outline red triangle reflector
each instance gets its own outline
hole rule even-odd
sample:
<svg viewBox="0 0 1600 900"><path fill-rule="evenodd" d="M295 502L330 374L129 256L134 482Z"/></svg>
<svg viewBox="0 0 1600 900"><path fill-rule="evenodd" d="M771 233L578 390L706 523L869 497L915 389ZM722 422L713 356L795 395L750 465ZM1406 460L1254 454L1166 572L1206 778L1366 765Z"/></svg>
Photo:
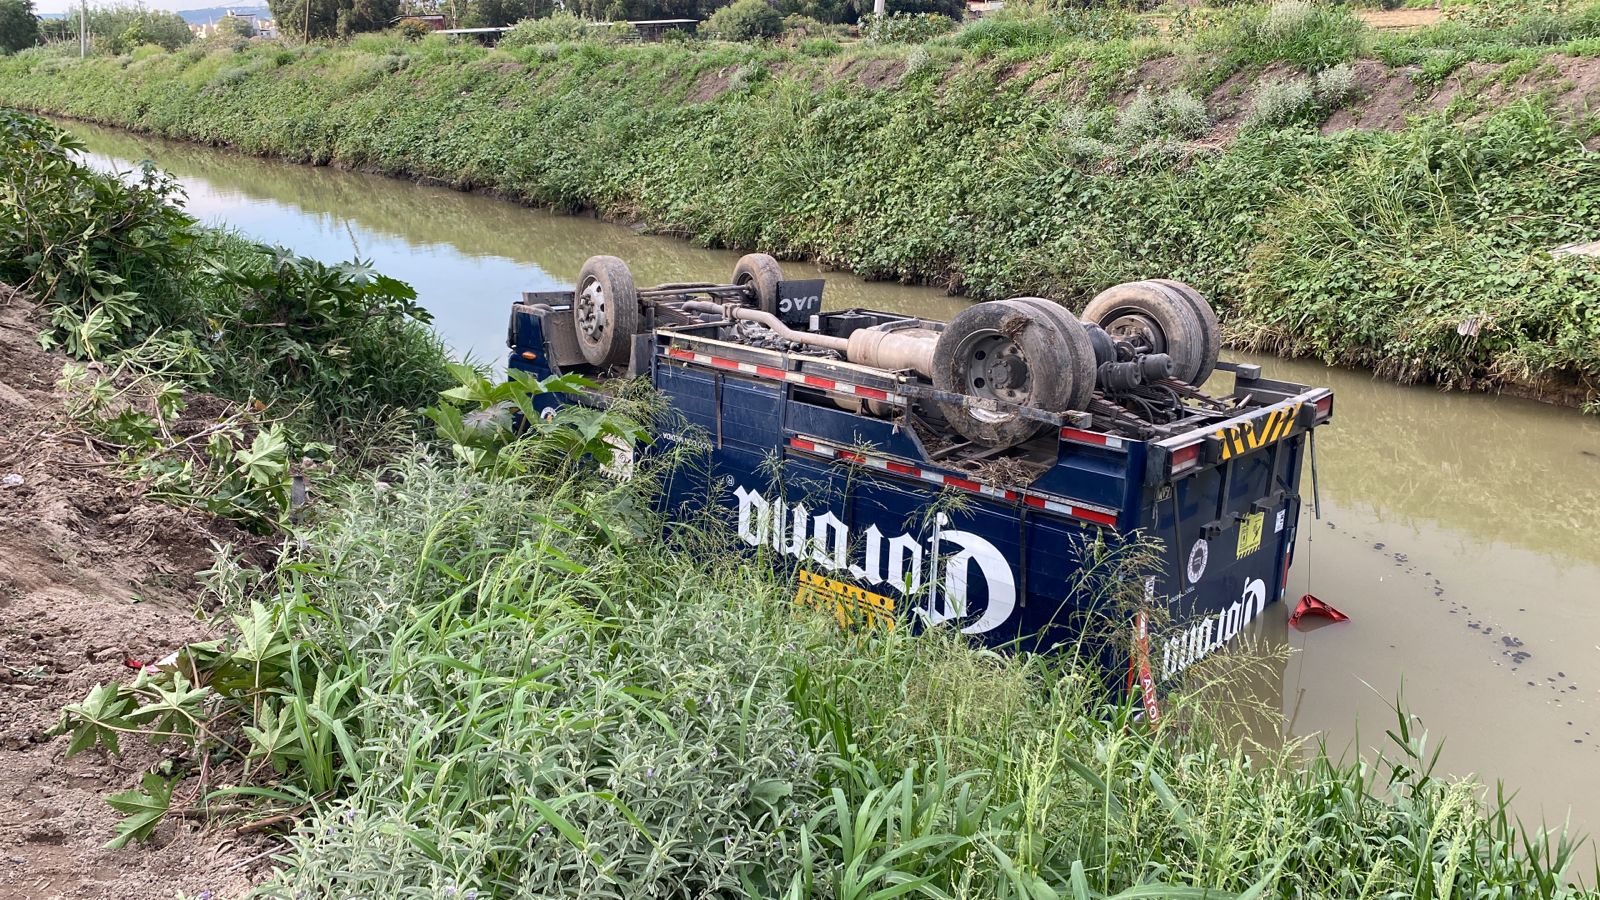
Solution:
<svg viewBox="0 0 1600 900"><path fill-rule="evenodd" d="M1310 615L1323 617L1335 622L1347 621L1349 617L1343 613L1311 594L1306 594L1301 599L1289 619L1289 625L1299 628L1302 617Z"/></svg>

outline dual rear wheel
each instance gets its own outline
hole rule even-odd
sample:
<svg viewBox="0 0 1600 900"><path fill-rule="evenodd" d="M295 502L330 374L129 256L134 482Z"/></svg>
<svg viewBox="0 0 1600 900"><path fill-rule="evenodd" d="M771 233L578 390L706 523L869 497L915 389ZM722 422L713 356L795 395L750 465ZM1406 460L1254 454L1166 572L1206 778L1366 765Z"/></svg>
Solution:
<svg viewBox="0 0 1600 900"><path fill-rule="evenodd" d="M1215 313L1202 295L1187 284L1164 279L1119 284L1094 297L1079 320L1058 304L1042 298L1024 297L979 304L961 312L942 332L934 354L933 386L941 392L1058 412L1086 410L1095 392L1098 366L1118 341L1143 354L1167 353L1173 360L1173 378L1198 386L1211 376L1220 352L1221 337ZM940 410L954 430L969 440L989 447L1008 447L1028 440L1052 427L1013 410L940 400ZM1099 355L1086 324L1100 326L1106 333Z"/></svg>

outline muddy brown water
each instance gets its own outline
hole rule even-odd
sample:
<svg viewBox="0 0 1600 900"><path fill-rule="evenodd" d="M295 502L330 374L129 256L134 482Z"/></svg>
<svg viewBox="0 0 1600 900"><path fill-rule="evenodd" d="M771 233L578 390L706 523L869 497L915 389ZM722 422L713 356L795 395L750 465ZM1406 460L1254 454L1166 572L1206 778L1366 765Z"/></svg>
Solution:
<svg viewBox="0 0 1600 900"><path fill-rule="evenodd" d="M1424 722L1446 772L1504 780L1524 817L1570 822L1586 832L1600 828L1600 419L1520 400L1401 387L1308 362L1254 357L1271 375L1335 388L1336 422L1318 435L1320 520L1307 509L1289 597L1311 592L1350 615L1350 622L1298 632L1271 616L1260 636L1295 650L1272 686L1296 736L1322 736L1336 753L1382 746L1398 698ZM272 162L73 123L97 166L127 169L148 158L178 177L198 218L323 259L368 258L379 270L412 283L451 348L484 361L501 357L508 303L521 291L567 287L586 257L600 252L624 257L641 283L720 279L731 273L736 256L602 222L533 210L498 200L367 175ZM873 307L947 319L967 303L931 289L869 282L802 264L784 263L787 273L827 277L829 305Z"/></svg>

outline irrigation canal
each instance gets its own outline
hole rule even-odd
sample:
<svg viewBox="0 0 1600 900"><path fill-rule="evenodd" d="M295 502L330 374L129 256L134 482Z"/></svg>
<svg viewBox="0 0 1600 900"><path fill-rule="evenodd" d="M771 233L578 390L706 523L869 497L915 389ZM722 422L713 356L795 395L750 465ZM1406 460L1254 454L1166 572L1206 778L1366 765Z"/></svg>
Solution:
<svg viewBox="0 0 1600 900"><path fill-rule="evenodd" d="M1335 752L1384 744L1397 697L1424 720L1432 746L1443 740L1442 769L1504 779L1523 817L1570 821L1587 833L1600 826L1600 419L1526 401L1401 387L1312 363L1263 358L1270 374L1336 388L1336 419L1319 437L1321 520L1305 522L1289 597L1311 591L1351 615L1351 622L1301 633L1285 626L1286 608L1262 623L1259 638L1297 650L1268 684L1241 685L1281 704L1295 735L1321 735ZM587 256L606 252L626 259L641 283L726 278L737 256L596 221L553 214L483 197L373 176L272 162L72 123L98 166L128 170L147 158L181 179L191 212L207 222L329 261L360 255L385 273L412 282L450 347L483 361L501 356L508 304L522 291L567 287ZM967 302L927 288L868 282L827 272L829 305L873 307L947 319ZM790 275L821 276L817 268L786 262Z"/></svg>

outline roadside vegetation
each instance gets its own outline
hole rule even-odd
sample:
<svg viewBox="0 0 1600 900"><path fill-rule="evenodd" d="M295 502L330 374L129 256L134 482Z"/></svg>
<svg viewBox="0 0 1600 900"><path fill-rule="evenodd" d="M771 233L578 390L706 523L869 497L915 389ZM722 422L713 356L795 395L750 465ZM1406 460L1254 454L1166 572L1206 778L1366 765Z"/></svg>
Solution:
<svg viewBox="0 0 1600 900"><path fill-rule="evenodd" d="M706 243L818 259L873 278L928 281L981 298L1038 293L1076 308L1104 286L1157 273L1195 283L1219 304L1235 344L1375 368L1384 376L1464 387L1511 385L1593 403L1600 380L1600 268L1587 257L1550 258L1548 249L1600 235L1600 169L1592 104L1600 51L1600 4L1452 6L1443 24L1400 34L1372 33L1349 8L1300 2L1182 9L1164 20L1115 8L1021 8L957 28L917 14L864 22L856 43L751 0L718 11L706 31L758 40L629 45L567 13L521 23L499 49L379 34L335 46L192 49L82 62L40 49L0 60L0 102L288 159L432 179L565 209L587 209Z"/></svg>
<svg viewBox="0 0 1600 900"><path fill-rule="evenodd" d="M1158 726L1142 721L1077 655L993 654L950 634L852 633L790 600L792 590L764 559L728 559L726 533L714 520L667 528L651 511L652 491L674 460L647 461L622 483L596 473L608 436L631 439L652 414L649 398L623 395L614 411L560 416L514 442L500 404L527 390L572 390L574 382L501 386L445 359L396 285L355 265L320 267L195 227L155 172L122 182L75 163L68 138L44 121L11 115L0 121L0 277L23 285L42 305L42 340L100 371L117 371L116 390L149 381L156 411L202 388L242 402L247 414L296 409L273 426L238 422L234 405L210 418L266 435L275 426L329 443L316 501L271 520L287 540L273 569L251 569L224 550L205 574L209 598L234 618L231 637L192 646L128 683L104 683L64 711L60 731L71 753L115 753L132 740L164 743L162 761L108 801L127 816L110 841L131 845L169 815L280 827L288 843L263 896L636 897L644 896L1001 898L1403 896L1574 897L1576 843L1562 833L1520 826L1500 798L1434 774L1431 742L1412 717L1399 713L1387 758L1347 763L1289 748L1243 748L1218 727L1207 702L1178 700ZM1104 563L1077 590L1111 608L1140 592L1138 548L1102 547ZM392 412L400 424L377 441L338 440L352 406ZM182 446L128 445L126 469L186 463ZM309 471L294 453L264 471ZM271 320L269 345L248 326Z"/></svg>

